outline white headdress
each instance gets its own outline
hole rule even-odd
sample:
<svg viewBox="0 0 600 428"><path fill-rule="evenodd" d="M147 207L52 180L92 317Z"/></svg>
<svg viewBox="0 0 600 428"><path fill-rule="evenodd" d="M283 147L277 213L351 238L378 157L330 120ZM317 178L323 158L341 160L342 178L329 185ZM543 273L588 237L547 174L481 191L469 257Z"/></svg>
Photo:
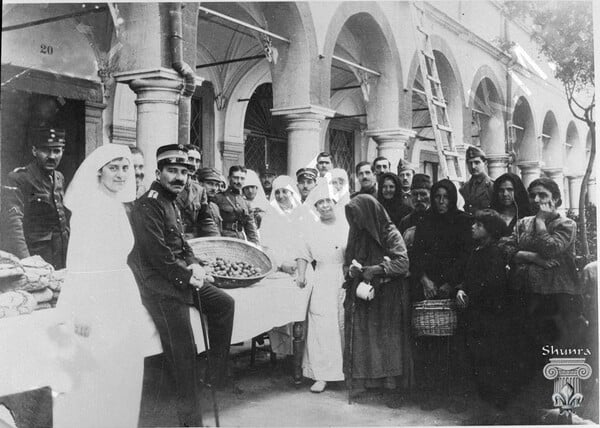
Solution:
<svg viewBox="0 0 600 428"><path fill-rule="evenodd" d="M103 166L115 159L123 158L128 160L130 166L127 172L127 179L124 188L119 192L115 194L116 199L121 202L126 202L133 201L136 196L135 174L131 157L131 152L127 146L111 143L99 147L92 152L82 163L77 170L66 192L64 202L71 211L75 211L85 207L92 199L96 197L97 192L102 192L98 173Z"/></svg>

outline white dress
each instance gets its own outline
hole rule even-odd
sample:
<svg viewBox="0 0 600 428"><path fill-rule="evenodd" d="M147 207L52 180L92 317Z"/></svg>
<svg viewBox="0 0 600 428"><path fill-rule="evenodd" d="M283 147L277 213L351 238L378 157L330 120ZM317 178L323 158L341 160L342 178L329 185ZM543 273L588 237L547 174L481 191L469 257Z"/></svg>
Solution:
<svg viewBox="0 0 600 428"><path fill-rule="evenodd" d="M144 364L143 345L153 332L148 330L148 315L141 302L138 288L132 273L127 264L127 257L133 246L133 234L122 202L102 189L89 189L89 197L74 210L71 220L71 233L67 257L67 274L57 305L57 309L69 332L73 331L72 323L81 322L91 327L88 338L73 334L71 338L75 343L76 352L62 359L62 368L70 378L71 388L56 398L54 404L54 427L138 427Z"/></svg>
<svg viewBox="0 0 600 428"><path fill-rule="evenodd" d="M349 228L344 217L338 216L336 222L330 225L319 222L314 225L311 234L306 237L305 253L301 256L308 261L317 260L316 268L313 279L312 292L309 304L307 334L302 366L304 376L315 380L328 381L339 381L344 380L343 367L343 303L345 295L342 285L344 280L342 267Z"/></svg>

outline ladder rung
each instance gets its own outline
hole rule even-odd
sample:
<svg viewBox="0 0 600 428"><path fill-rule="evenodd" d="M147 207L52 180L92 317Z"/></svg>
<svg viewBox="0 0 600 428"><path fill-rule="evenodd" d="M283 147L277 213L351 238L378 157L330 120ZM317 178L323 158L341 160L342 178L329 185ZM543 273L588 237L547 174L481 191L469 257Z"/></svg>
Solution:
<svg viewBox="0 0 600 428"><path fill-rule="evenodd" d="M443 102L436 99L432 99L432 103L437 106L441 108L447 108L447 105Z"/></svg>
<svg viewBox="0 0 600 428"><path fill-rule="evenodd" d="M413 112L424 111L429 111L429 108L420 108L416 109L412 109Z"/></svg>
<svg viewBox="0 0 600 428"><path fill-rule="evenodd" d="M427 75L428 80L429 80L435 83L436 84L441 84L440 80L431 75Z"/></svg>
<svg viewBox="0 0 600 428"><path fill-rule="evenodd" d="M440 130L451 133L454 132L451 130L453 129L448 126L443 125L438 123L437 128Z"/></svg>
<svg viewBox="0 0 600 428"><path fill-rule="evenodd" d="M425 96L427 95L425 91L417 88L413 87L412 91Z"/></svg>

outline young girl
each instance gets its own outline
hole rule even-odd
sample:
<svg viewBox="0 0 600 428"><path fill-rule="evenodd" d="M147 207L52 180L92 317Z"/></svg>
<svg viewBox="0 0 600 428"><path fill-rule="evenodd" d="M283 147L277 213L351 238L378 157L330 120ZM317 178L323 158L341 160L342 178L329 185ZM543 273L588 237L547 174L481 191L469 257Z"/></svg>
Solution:
<svg viewBox="0 0 600 428"><path fill-rule="evenodd" d="M507 335L507 318L505 314L505 302L507 279L504 256L498 245L498 239L503 235L506 225L501 216L494 210L486 209L475 213L475 222L472 227L472 236L474 243L474 248L467 262L463 283L459 285L456 299L459 307L466 308L465 315L468 353L479 394L483 400L489 401L499 407L505 407L510 389L506 381L511 378L509 371L510 350L506 349Z"/></svg>

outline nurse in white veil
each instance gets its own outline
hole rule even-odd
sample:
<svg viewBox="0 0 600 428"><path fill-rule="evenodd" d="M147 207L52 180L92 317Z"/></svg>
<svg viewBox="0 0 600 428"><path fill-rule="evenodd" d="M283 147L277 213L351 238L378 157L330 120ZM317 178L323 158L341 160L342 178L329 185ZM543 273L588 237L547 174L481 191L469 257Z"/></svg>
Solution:
<svg viewBox="0 0 600 428"><path fill-rule="evenodd" d="M57 305L61 318L75 334L74 339L83 358L63 361L64 368L71 378L72 387L70 391L57 397L54 406L54 424L58 427L137 427L143 377L143 341L151 335L148 315L142 305L137 285L127 263L127 257L133 246L134 239L123 203L135 200L136 191L133 165L128 147L109 143L98 148L82 162L66 192L65 204L71 211L71 234L67 256L67 275Z"/></svg>

